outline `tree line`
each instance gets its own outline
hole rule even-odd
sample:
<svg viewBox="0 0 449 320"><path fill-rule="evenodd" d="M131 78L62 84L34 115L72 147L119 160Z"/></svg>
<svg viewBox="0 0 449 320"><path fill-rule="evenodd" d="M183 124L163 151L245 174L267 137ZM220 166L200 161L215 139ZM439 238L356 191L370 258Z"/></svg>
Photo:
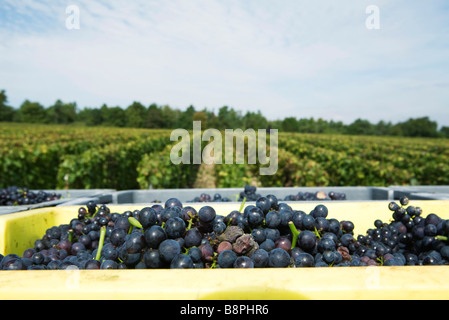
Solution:
<svg viewBox="0 0 449 320"><path fill-rule="evenodd" d="M277 129L281 132L320 133L329 133L359 135L400 136L419 137L444 137L449 138L449 127L445 126L439 129L437 122L431 120L427 117L411 118L403 122L396 123L381 121L373 123L363 119L358 119L348 125L338 121L320 119L288 117L278 120L268 120L260 111L243 113L227 106L223 106L216 111L205 109L197 109L191 105L184 111L165 105L150 104L148 107L137 101L125 108L103 104L100 108L87 107L80 110L75 102L67 103L57 100L53 105L45 107L39 103L25 100L18 109L8 106L6 93L3 89L0 93L0 121L51 124L72 124L77 123L89 126L105 126L162 129L174 129L179 128L192 129L192 121L202 121L202 128L231 129Z"/></svg>

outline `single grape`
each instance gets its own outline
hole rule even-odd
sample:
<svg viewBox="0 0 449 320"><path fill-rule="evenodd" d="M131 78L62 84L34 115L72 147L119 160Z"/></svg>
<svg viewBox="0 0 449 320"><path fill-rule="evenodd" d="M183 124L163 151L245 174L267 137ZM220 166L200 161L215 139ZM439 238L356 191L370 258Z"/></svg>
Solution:
<svg viewBox="0 0 449 320"><path fill-rule="evenodd" d="M269 252L268 262L268 266L270 267L277 268L284 268L288 266L290 262L290 256L287 251L281 248L275 248Z"/></svg>
<svg viewBox="0 0 449 320"><path fill-rule="evenodd" d="M223 250L218 256L217 261L221 268L232 268L237 258L237 254L234 251L230 250Z"/></svg>
<svg viewBox="0 0 449 320"><path fill-rule="evenodd" d="M254 268L254 264L252 260L248 257L246 256L238 256L233 265L234 268Z"/></svg>

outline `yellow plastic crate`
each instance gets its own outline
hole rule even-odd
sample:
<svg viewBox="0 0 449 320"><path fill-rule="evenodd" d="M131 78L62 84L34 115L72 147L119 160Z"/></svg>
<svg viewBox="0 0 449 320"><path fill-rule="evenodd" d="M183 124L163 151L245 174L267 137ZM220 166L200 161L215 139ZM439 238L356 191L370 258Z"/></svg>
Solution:
<svg viewBox="0 0 449 320"><path fill-rule="evenodd" d="M0 271L0 299L187 299L248 299L252 300L297 299L449 299L449 266L416 266L388 267L377 267L301 268L234 269L150 270L116 270ZM70 207L46 208L0 216L0 252L4 254L15 253L21 255L25 249L33 247L36 239L41 238L47 228L68 222L77 215L78 206ZM326 202L329 212L329 216L341 220L352 220L355 225L355 235L364 234L368 228L372 228L375 218L387 221L391 218L391 212L387 209L388 202L384 201L363 202ZM449 201L429 201L413 201L409 204L422 207L424 216L430 213L435 213L444 218L449 219ZM141 209L146 205L134 205L130 206L110 205L111 212L123 212L127 210ZM318 204L314 203L290 203L293 209L309 212ZM218 214L224 215L237 208L226 204L213 204ZM198 209L202 206L194 205Z"/></svg>

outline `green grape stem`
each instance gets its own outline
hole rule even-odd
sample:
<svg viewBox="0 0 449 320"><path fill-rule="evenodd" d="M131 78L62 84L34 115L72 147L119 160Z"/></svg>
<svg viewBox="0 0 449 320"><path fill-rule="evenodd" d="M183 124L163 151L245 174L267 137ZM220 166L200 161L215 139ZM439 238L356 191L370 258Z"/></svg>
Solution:
<svg viewBox="0 0 449 320"><path fill-rule="evenodd" d="M244 197L242 203L240 207L239 212L242 212L243 209L246 201L246 197Z"/></svg>
<svg viewBox="0 0 449 320"><path fill-rule="evenodd" d="M315 226L314 228L314 232L318 239L322 238L321 237L320 233L319 232Z"/></svg>
<svg viewBox="0 0 449 320"><path fill-rule="evenodd" d="M101 251L103 247L104 243L104 241L106 233L106 226L102 226L100 230L100 234L99 243L97 250L96 258L94 258L98 261L100 261L101 255Z"/></svg>
<svg viewBox="0 0 449 320"><path fill-rule="evenodd" d="M128 220L132 226L142 229L143 228L141 224L137 219L133 217L129 217Z"/></svg>
<svg viewBox="0 0 449 320"><path fill-rule="evenodd" d="M291 231L293 236L292 238L292 242L291 249L293 249L295 248L297 243L297 239L300 233L301 232L297 230L293 222L291 221L289 221L288 225Z"/></svg>
<svg viewBox="0 0 449 320"><path fill-rule="evenodd" d="M188 215L190 218L188 222L188 227L187 225L186 231L191 229L192 228L194 215L192 215L189 211Z"/></svg>

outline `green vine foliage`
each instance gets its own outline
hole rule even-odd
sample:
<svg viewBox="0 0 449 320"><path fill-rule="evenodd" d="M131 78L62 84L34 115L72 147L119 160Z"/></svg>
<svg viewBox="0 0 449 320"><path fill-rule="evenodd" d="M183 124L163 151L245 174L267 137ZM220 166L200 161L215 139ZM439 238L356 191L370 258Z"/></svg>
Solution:
<svg viewBox="0 0 449 320"><path fill-rule="evenodd" d="M15 185L38 189L77 188L110 188L119 190L157 188L189 188L193 186L199 169L199 164L173 164L170 159L170 153L174 143L170 139L171 130L162 130L52 125L0 123L0 188ZM221 164L214 164L213 172L217 188L242 187L248 183L266 187L311 186L355 186L422 185L449 185L449 139L357 136L320 134L279 133L278 150L278 171L273 175L260 175L260 168L267 165L249 164L246 158L244 164L225 164L224 153ZM208 142L201 141L201 151Z"/></svg>
<svg viewBox="0 0 449 320"><path fill-rule="evenodd" d="M193 186L199 169L199 164L185 164L181 162L180 164L173 164L171 160L170 155L173 145L167 145L162 151L144 155L142 159L137 166L137 170L138 176L137 181L141 189L145 189L152 188L156 189L173 188L188 188Z"/></svg>

